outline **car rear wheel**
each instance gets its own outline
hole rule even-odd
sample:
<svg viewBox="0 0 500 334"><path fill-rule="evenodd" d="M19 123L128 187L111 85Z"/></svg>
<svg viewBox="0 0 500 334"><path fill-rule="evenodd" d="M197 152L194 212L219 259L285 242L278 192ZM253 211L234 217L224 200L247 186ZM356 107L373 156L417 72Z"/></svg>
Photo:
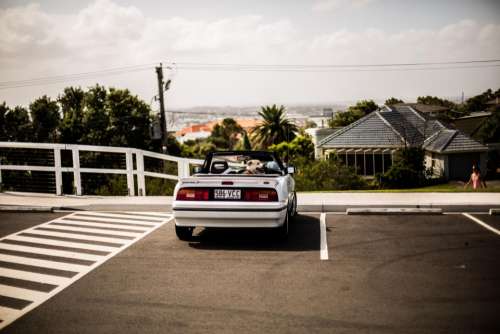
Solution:
<svg viewBox="0 0 500 334"><path fill-rule="evenodd" d="M194 227L179 226L175 225L175 229L177 237L181 240L186 241L187 241L191 240Z"/></svg>
<svg viewBox="0 0 500 334"><path fill-rule="evenodd" d="M290 211L290 217L294 217L297 213L297 196L295 191L294 193L292 205Z"/></svg>
<svg viewBox="0 0 500 334"><path fill-rule="evenodd" d="M288 236L289 228L289 216L288 212L287 212L284 223L279 227L278 227L276 231L277 233L277 237L282 240L286 240Z"/></svg>

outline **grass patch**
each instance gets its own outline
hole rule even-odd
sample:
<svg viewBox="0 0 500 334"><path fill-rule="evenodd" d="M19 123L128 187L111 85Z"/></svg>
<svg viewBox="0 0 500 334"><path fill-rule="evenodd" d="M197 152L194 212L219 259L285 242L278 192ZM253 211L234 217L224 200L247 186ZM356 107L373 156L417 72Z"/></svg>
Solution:
<svg viewBox="0 0 500 334"><path fill-rule="evenodd" d="M349 192L382 193L401 193L424 192L457 192L455 193L462 192L470 193L481 192L500 192L500 180L495 180L493 181L487 181L487 188L482 188L475 190L470 186L466 189L464 189L464 182L454 181L442 184L435 185L424 187L405 189L381 189L359 190L343 190L321 191L308 191L313 193L316 192Z"/></svg>

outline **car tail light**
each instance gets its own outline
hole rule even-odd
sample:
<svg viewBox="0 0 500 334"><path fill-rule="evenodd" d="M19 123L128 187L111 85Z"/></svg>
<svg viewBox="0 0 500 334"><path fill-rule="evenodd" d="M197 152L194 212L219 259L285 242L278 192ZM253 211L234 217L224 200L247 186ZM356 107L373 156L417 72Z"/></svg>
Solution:
<svg viewBox="0 0 500 334"><path fill-rule="evenodd" d="M176 199L178 200L193 201L205 201L209 200L209 191L208 189L200 188L183 188L178 191Z"/></svg>
<svg viewBox="0 0 500 334"><path fill-rule="evenodd" d="M274 201L278 201L278 196L276 190L272 189L250 189L245 191L245 195L244 197L245 201L262 201L266 202Z"/></svg>

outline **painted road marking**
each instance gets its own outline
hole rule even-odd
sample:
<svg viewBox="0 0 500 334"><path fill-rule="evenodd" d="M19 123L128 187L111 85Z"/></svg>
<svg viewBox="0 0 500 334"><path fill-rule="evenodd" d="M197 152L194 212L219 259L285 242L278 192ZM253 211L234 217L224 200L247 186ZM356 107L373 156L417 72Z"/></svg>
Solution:
<svg viewBox="0 0 500 334"><path fill-rule="evenodd" d="M33 245L39 245L39 247L45 246L45 248L51 249L55 249L55 247L62 248L73 249L83 251L94 252L90 254L106 255L115 250L115 248L107 246L91 244L71 242L67 241L59 241L56 243L50 239L45 239L41 236L31 237L19 235L13 235L8 239L0 241L0 242L21 243ZM105 254L97 253L99 252L103 252Z"/></svg>
<svg viewBox="0 0 500 334"><path fill-rule="evenodd" d="M326 213L321 213L320 218L320 259L323 260L327 260L329 259L327 242L326 229Z"/></svg>
<svg viewBox="0 0 500 334"><path fill-rule="evenodd" d="M19 245L8 244L4 243L0 243L0 250L4 250L19 251L29 253L67 258L83 260L96 261L100 259L100 256L97 255L81 253L65 251L61 250L47 249L35 247Z"/></svg>
<svg viewBox="0 0 500 334"><path fill-rule="evenodd" d="M463 213L463 215L485 228L498 235L500 235L500 231L496 229L485 223L484 222L468 213Z"/></svg>
<svg viewBox="0 0 500 334"><path fill-rule="evenodd" d="M148 227L142 227L134 225L126 225L122 223L117 224L115 223L104 223L80 221L74 220L70 220L58 219L51 223L52 225L57 224L55 225L60 225L64 224L68 226L80 226L100 228L117 229L132 231L136 230L141 232L145 232Z"/></svg>
<svg viewBox="0 0 500 334"><path fill-rule="evenodd" d="M103 217L91 216L87 216L79 215L75 213L74 216L64 217L70 220L76 218L77 220L92 221L110 222L121 223L131 224L138 225L142 225L153 226L162 221L159 221L151 219L148 221L140 221L132 219L114 218L108 217L110 218Z"/></svg>
<svg viewBox="0 0 500 334"><path fill-rule="evenodd" d="M0 329L1 329L35 308L114 256L171 220L171 215L146 212L142 216L140 212L129 214L122 212L111 213L107 212L76 212L27 229L0 239Z"/></svg>
<svg viewBox="0 0 500 334"><path fill-rule="evenodd" d="M87 216L110 218L122 218L140 221L152 222L161 222L164 218L145 216L140 216L132 214L114 213L92 212L77 212L76 214L75 212L75 217L82 216Z"/></svg>

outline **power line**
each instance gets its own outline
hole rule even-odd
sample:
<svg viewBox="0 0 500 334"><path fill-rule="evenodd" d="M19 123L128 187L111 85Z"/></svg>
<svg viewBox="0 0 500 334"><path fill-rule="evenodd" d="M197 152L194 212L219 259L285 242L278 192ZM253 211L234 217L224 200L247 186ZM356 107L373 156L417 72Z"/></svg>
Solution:
<svg viewBox="0 0 500 334"><path fill-rule="evenodd" d="M408 68L377 68L365 69L361 68L343 69L330 69L326 68L322 69L311 69L307 68L303 69L299 68L257 68L219 67L215 68L211 67L198 67L178 66L179 70L195 71L232 72L291 72L318 73L325 72L323 73L356 72L390 72L413 71L425 71L444 70L467 69L489 68L500 67L500 64L492 64L494 65L458 66L434 67Z"/></svg>
<svg viewBox="0 0 500 334"><path fill-rule="evenodd" d="M124 71L109 73L102 73L98 75L92 76L85 76L65 78L54 80L41 81L29 82L18 84L6 85L4 86L0 85L0 90L3 90L13 88L17 88L34 86L49 85L69 82L83 80L89 80L94 79L98 77L104 77L109 76L120 75L134 72L138 72L147 70L151 70L151 67L146 69L139 69Z"/></svg>
<svg viewBox="0 0 500 334"><path fill-rule="evenodd" d="M441 65L456 65L465 64L488 63L493 63L500 62L500 59L490 59L486 60L473 60L457 61L435 62L425 62L403 63L389 63L367 64L319 64L315 65L303 64L250 64L228 63L225 64L221 63L208 63L186 62L176 62L175 64L179 66L217 66L226 67L224 66L233 67L265 67L288 68L340 68L363 67L380 67L403 66L418 66Z"/></svg>
<svg viewBox="0 0 500 334"><path fill-rule="evenodd" d="M202 63L188 62L165 62L180 70L192 71L247 72L326 72L375 72L420 71L452 70L473 69L500 67L500 59L490 59L486 60L475 60L457 61L437 62L403 63L361 64L247 64ZM97 77L119 75L129 73L149 70L153 69L154 62L149 64L133 65L79 73L74 73L70 74L0 82L0 90L61 83L73 81L93 79Z"/></svg>
<svg viewBox="0 0 500 334"><path fill-rule="evenodd" d="M147 69L152 67L156 63L150 63L152 64L147 64L126 66L99 70L87 72L75 73L62 75L42 77L29 79L21 80L8 81L0 82L0 86L4 85L13 84L19 84L27 82L38 81L50 80L65 79L71 77L78 77L90 75L97 75L111 73L111 74L129 71L142 70Z"/></svg>

